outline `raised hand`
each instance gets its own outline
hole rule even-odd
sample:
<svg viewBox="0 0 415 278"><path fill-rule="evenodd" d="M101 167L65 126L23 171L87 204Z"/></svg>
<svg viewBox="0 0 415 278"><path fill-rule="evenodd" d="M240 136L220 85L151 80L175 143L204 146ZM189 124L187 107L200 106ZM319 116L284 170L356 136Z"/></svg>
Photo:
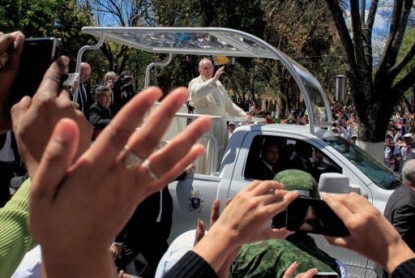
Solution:
<svg viewBox="0 0 415 278"><path fill-rule="evenodd" d="M219 79L224 72L224 68L226 67L223 66L219 68L215 73L213 77L213 79L218 80L219 80Z"/></svg>
<svg viewBox="0 0 415 278"><path fill-rule="evenodd" d="M331 244L350 249L355 251L380 264L390 273L401 263L406 260L415 257L415 255L402 239L396 230L383 215L362 196L355 193L344 194L333 196L323 193L321 195L323 199L335 212L343 221L351 234L346 237L325 237Z"/></svg>
<svg viewBox="0 0 415 278"><path fill-rule="evenodd" d="M185 170L204 150L203 146L194 144L211 126L210 118L200 118L195 121L165 146L153 153L178 108L189 98L186 89L182 88L172 91L164 100L159 107L146 118L140 128L136 129L153 103L162 95L160 90L153 87L138 94L124 107L104 130L90 148L73 163L79 140L79 127L71 120L65 119L59 122L50 139L37 172L33 179L30 198L30 229L41 245L47 274L56 277L77 277L81 273L86 276L105 277L112 275L113 262L108 249L113 239L126 223L139 203L153 193L160 190L169 182Z"/></svg>
<svg viewBox="0 0 415 278"><path fill-rule="evenodd" d="M269 225L272 218L278 213L284 210L291 201L298 197L298 193L293 191L289 192L283 190L282 184L272 181L254 181L238 193L226 207L218 219L208 232L194 248L193 250L207 261L218 274L222 267L228 262L227 259L233 256L235 250L245 243L276 238L285 238L288 232L284 229L271 229Z"/></svg>
<svg viewBox="0 0 415 278"><path fill-rule="evenodd" d="M63 118L69 118L75 120L81 131L80 142L76 152L75 159L89 147L92 133L92 126L86 119L83 114L70 99L67 91L61 88L60 84L61 76L67 73L69 61L67 57L62 56L53 63L46 72L40 86L32 98L26 96L18 103L13 106L11 111L13 123L13 130L16 136L19 152L28 170L30 176L34 176L48 141L53 129L59 120Z"/></svg>

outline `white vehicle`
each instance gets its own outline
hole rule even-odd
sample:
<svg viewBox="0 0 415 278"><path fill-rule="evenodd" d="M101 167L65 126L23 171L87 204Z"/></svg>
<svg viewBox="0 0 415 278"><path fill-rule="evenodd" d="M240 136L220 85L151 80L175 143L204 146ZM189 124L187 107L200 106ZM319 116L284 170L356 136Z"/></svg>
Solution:
<svg viewBox="0 0 415 278"><path fill-rule="evenodd" d="M171 236L173 238L181 233L194 228L198 217L208 223L211 202L217 198L223 203L238 192L255 178L255 173L250 173L250 163L258 156L263 140L271 138L278 141L284 151L301 146L309 150L307 159L313 159L313 153L320 151L323 155L325 160L331 167L319 170L319 190L335 194L354 191L364 196L382 211L390 194L400 183L399 178L381 163L345 139L329 131L332 123L330 107L324 91L314 76L292 59L257 37L240 31L223 28L168 28L134 27L128 28L106 27L84 27L83 32L99 37L99 43L95 46L88 46L80 50L78 57L78 64L84 50L91 48L98 48L104 40L109 40L148 52L169 54L168 60L163 63L150 65L147 70L154 66L165 66L170 62L172 55L192 55L264 58L277 60L290 72L304 99L310 122L308 126L271 124L267 125L256 124L239 126L231 137L223 155L217 153L216 134L206 134L204 139L211 142L205 159L210 166L207 172L188 173L182 180L172 182L169 186L174 202L173 226ZM352 277L377 277L373 271L374 264L356 253L329 245L321 236L315 236L319 247L348 266ZM178 113L171 127L164 137L166 141L186 126L187 119L197 117L197 114ZM230 119L223 117L212 117L214 121L225 121ZM202 40L206 35L210 37L209 43ZM79 73L79 64L76 69ZM221 161L219 166L217 161Z"/></svg>

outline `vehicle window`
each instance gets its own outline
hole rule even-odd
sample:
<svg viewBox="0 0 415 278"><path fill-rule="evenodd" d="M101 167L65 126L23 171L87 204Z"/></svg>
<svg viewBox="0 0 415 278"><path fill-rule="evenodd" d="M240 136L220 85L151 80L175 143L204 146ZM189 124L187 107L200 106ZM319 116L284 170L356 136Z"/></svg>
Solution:
<svg viewBox="0 0 415 278"><path fill-rule="evenodd" d="M244 173L244 177L248 179L256 179L260 180L271 179L279 172L286 169L298 169L311 173L318 183L321 174L328 172L342 172L340 167L320 151L308 143L300 140L273 136L256 136L254 139L250 149Z"/></svg>
<svg viewBox="0 0 415 278"><path fill-rule="evenodd" d="M272 136L256 136L253 140L248 155L247 163L245 166L244 177L250 179L267 180L272 179L283 164L282 161L283 161L281 157L282 145L280 138Z"/></svg>
<svg viewBox="0 0 415 278"><path fill-rule="evenodd" d="M393 189L401 184L399 176L393 172L382 163L378 161L361 149L344 138L339 136L335 136L331 137L323 138L327 143L338 151L344 156L374 182L375 184L384 189Z"/></svg>

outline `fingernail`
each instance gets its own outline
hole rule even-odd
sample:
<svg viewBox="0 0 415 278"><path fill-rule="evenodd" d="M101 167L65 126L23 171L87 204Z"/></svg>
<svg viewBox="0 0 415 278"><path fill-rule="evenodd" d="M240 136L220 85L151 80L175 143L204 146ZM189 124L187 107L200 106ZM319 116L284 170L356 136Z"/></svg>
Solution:
<svg viewBox="0 0 415 278"><path fill-rule="evenodd" d="M57 61L58 65L60 66L67 67L69 64L69 58L66 56L62 56L58 58Z"/></svg>
<svg viewBox="0 0 415 278"><path fill-rule="evenodd" d="M74 131L73 128L62 128L59 130L58 139L63 143L65 143L73 140L75 137L76 136ZM65 119L64 119L61 121L70 121Z"/></svg>

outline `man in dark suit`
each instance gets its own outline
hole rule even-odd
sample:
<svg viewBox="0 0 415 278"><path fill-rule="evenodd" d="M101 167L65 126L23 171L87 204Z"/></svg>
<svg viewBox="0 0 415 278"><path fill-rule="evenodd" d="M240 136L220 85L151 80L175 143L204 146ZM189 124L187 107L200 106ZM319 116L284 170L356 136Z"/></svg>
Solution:
<svg viewBox="0 0 415 278"><path fill-rule="evenodd" d="M73 101L79 105L79 110L81 110L84 114L87 119L89 115L89 109L93 101L92 100L90 94L90 89L87 83L87 82L90 78L91 74L91 68L89 64L85 62L82 62L81 65L79 82L79 87L75 89L72 93L72 97Z"/></svg>
<svg viewBox="0 0 415 278"><path fill-rule="evenodd" d="M407 245L415 252L415 159L411 159L406 161L402 169L403 185L396 189L394 193L389 198L384 213L385 216L397 230ZM378 272L378 277L388 277L386 272L384 270L383 275Z"/></svg>
<svg viewBox="0 0 415 278"><path fill-rule="evenodd" d="M405 163L402 169L403 185L397 189L389 198L384 212L385 216L394 226L398 231L404 240L413 251L415 251L415 159L411 159Z"/></svg>
<svg viewBox="0 0 415 278"><path fill-rule="evenodd" d="M261 180L272 180L276 173L284 169L280 157L280 148L276 141L269 140L264 142L262 146L260 156L257 161L248 166L253 168L249 169L249 178Z"/></svg>
<svg viewBox="0 0 415 278"><path fill-rule="evenodd" d="M172 223L173 201L167 186L164 189L151 195L140 204L125 227L119 234L111 246L110 250L114 257L116 266L118 270L126 270L128 264L134 261L135 257L140 253L142 254L147 263L146 269L135 269L140 272L140 277L146 278L154 277L157 266L161 258L168 248L168 244L167 240L170 234Z"/></svg>

